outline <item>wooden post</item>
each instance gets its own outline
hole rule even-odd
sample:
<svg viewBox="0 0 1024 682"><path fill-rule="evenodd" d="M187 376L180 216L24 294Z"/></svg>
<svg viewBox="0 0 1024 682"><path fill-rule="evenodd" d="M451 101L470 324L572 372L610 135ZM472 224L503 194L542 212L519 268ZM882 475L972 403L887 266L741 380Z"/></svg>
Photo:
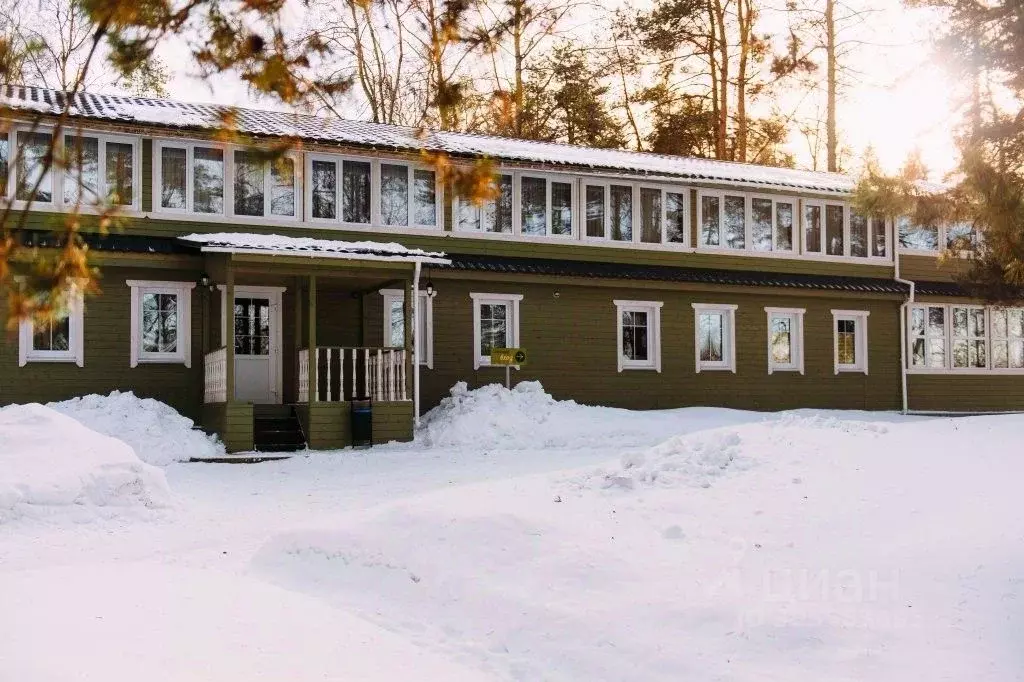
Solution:
<svg viewBox="0 0 1024 682"><path fill-rule="evenodd" d="M199 293L201 297L202 313L202 350L204 358L211 350L210 309L210 301L211 291L206 287L201 286Z"/></svg>
<svg viewBox="0 0 1024 682"><path fill-rule="evenodd" d="M406 280L404 291L404 303L403 307L404 327L405 374L405 383L402 397L405 398L413 393L411 384L413 371L412 364L413 360L412 353L413 344L420 341L414 338L415 334L413 322L412 305L419 302L413 302L413 289L411 280ZM390 316L390 311L385 311L386 316Z"/></svg>
<svg viewBox="0 0 1024 682"><path fill-rule="evenodd" d="M235 400L235 304L235 275L230 259L226 266L226 274L224 302L225 311L223 311L225 322L223 339L221 340L225 347L226 377L226 402L230 403Z"/></svg>
<svg viewBox="0 0 1024 682"><path fill-rule="evenodd" d="M308 369L309 403L311 404L317 401L319 388L317 382L318 358L315 350L317 345L316 332L317 281L315 275L309 275L308 304L308 344L309 354Z"/></svg>

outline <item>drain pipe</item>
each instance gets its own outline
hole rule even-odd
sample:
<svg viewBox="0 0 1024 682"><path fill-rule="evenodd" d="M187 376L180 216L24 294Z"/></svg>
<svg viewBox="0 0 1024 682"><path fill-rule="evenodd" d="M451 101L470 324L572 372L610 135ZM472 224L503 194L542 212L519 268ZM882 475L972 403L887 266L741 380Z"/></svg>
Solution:
<svg viewBox="0 0 1024 682"><path fill-rule="evenodd" d="M420 366L419 357L421 340L417 337L418 323L418 300L419 282L421 271L421 261L417 259L414 265L414 273L412 291L412 327L411 331L413 355L413 379L414 425L417 429L420 424Z"/></svg>
<svg viewBox="0 0 1024 682"><path fill-rule="evenodd" d="M915 281L900 278L900 248L898 238L894 240L895 265L894 280L909 287L909 296L900 308L900 341L902 412L904 415L908 414L908 373L907 350L907 323L909 307L915 302Z"/></svg>

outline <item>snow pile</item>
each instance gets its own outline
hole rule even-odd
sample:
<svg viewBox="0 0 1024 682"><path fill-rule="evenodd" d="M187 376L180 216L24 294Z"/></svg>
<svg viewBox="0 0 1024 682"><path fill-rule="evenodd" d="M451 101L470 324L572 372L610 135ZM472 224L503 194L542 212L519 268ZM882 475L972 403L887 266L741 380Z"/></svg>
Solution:
<svg viewBox="0 0 1024 682"><path fill-rule="evenodd" d="M139 398L131 392L114 391L108 397L95 394L60 402L49 403L47 406L76 420L93 431L120 439L129 445L145 463L161 466L180 461L187 461L192 457L212 457L224 454L224 446L214 438L194 428L194 422L162 402L147 398Z"/></svg>
<svg viewBox="0 0 1024 682"><path fill-rule="evenodd" d="M71 418L39 404L10 405L0 410L0 521L29 513L33 508L77 506L88 507L160 507L169 504L169 491L163 472L140 461L130 446L119 440L92 431Z"/></svg>
<svg viewBox="0 0 1024 682"><path fill-rule="evenodd" d="M743 438L736 431L730 429L703 435L677 436L640 454L623 456L622 471L605 476L605 485L610 486L632 488L635 483L651 484L666 487L674 487L681 484L693 484L708 488L711 479L723 473L742 453Z"/></svg>

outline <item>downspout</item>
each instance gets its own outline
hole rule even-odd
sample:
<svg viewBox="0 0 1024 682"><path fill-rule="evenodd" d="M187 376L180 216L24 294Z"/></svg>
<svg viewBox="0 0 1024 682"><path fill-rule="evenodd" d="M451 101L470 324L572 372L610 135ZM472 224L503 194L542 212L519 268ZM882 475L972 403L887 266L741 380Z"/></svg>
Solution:
<svg viewBox="0 0 1024 682"><path fill-rule="evenodd" d="M906 330L908 308L915 302L915 281L900 278L900 246L897 234L894 234L894 243L895 265L894 280L909 287L908 299L900 307L900 341L902 412L905 416L908 412L908 374L907 351L907 337Z"/></svg>
<svg viewBox="0 0 1024 682"><path fill-rule="evenodd" d="M412 328L411 332L413 356L413 377L414 427L418 428L420 424L420 364L419 360L420 346L420 340L417 335L418 325L418 290L421 271L421 261L417 259L414 266L414 274L412 290Z"/></svg>

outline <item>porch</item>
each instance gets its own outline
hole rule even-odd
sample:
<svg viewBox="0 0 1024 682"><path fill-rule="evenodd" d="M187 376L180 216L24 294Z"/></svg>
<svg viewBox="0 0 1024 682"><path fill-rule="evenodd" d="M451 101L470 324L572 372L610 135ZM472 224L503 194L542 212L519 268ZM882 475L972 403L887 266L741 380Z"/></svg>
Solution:
<svg viewBox="0 0 1024 682"><path fill-rule="evenodd" d="M416 418L418 374L414 362L416 338L415 307L411 305L418 289L419 260L329 259L204 250L210 284L201 290L203 349L203 427L219 435L230 452L342 448L353 444L352 400L372 400L372 443L412 440Z"/></svg>

